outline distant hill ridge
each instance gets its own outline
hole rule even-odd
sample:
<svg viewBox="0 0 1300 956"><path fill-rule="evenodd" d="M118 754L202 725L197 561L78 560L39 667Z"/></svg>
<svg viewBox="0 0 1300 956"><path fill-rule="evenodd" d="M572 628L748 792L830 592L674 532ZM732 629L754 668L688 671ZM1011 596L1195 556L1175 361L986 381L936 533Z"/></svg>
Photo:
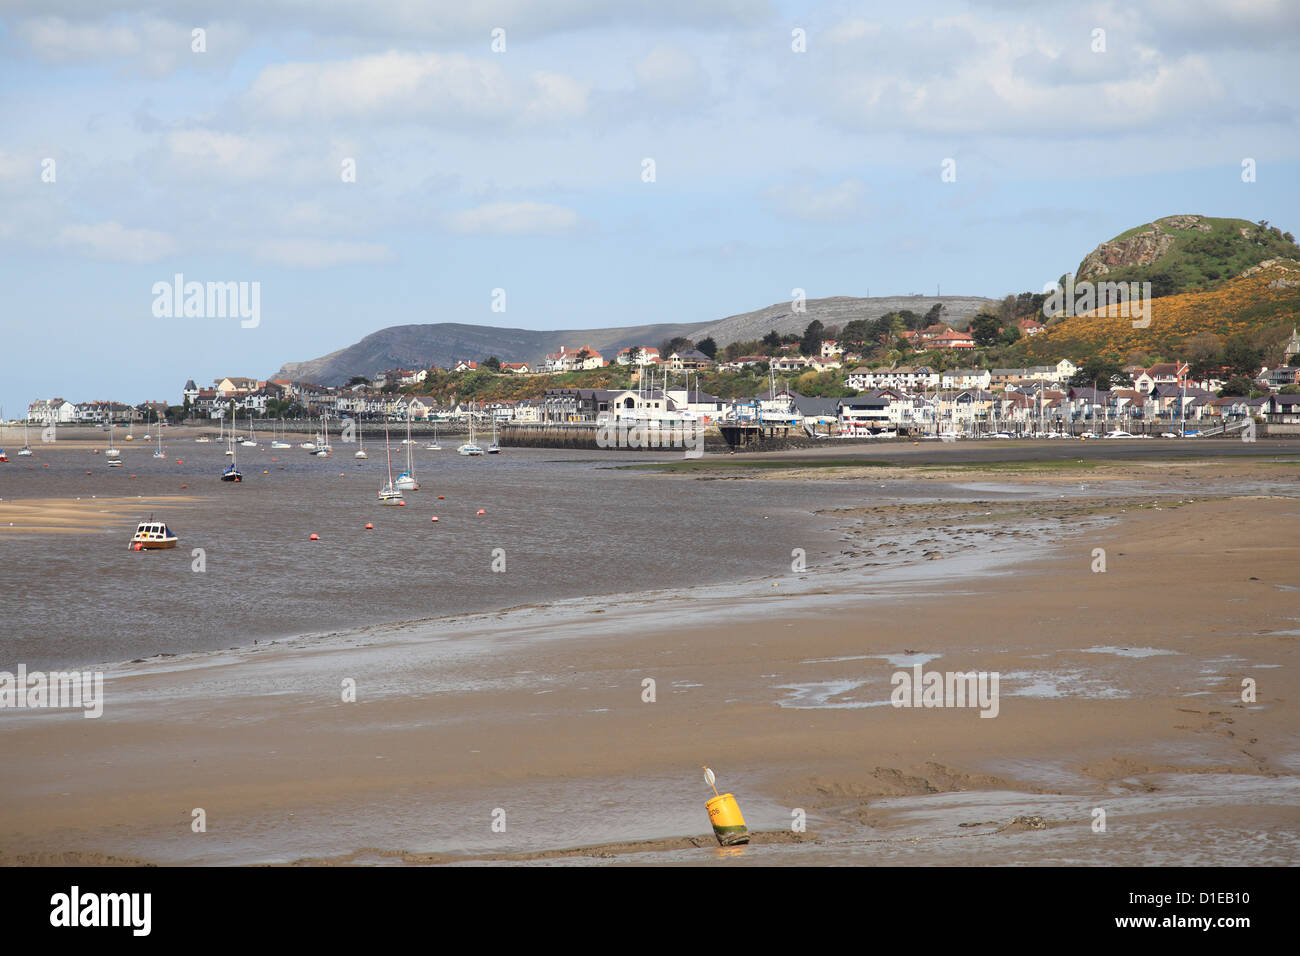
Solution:
<svg viewBox="0 0 1300 956"><path fill-rule="evenodd" d="M452 323L416 324L389 327L369 334L353 345L311 360L287 363L272 377L325 385L339 385L358 375L371 376L391 368L419 369L434 366L447 367L461 359L483 359L493 354L502 361L538 363L562 345L575 349L589 345L610 361L623 348L635 345L655 346L677 335L698 341L711 336L719 346L756 339L775 329L779 334L802 333L812 320L841 327L854 319L874 319L892 311L907 309L923 314L937 304L942 307L941 320L963 328L982 306L995 304L993 299L967 296L892 296L865 298L839 297L806 300L803 311L795 311L791 302L776 303L765 308L705 323L670 323L614 328L543 331Z"/></svg>

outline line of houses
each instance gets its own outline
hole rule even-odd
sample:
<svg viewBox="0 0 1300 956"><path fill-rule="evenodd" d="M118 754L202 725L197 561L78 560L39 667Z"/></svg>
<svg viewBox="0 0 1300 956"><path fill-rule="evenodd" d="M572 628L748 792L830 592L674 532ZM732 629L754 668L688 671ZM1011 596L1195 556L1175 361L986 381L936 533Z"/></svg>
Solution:
<svg viewBox="0 0 1300 956"><path fill-rule="evenodd" d="M845 376L846 385L861 394L847 399L812 399L788 390L742 400L725 400L694 389L647 390L547 389L543 398L443 408L430 397L395 393L397 388L422 384L431 370L390 369L369 380L335 388L288 381L228 376L201 388L189 379L182 390L183 402L193 417L216 419L231 412L264 416L273 403L298 405L312 415L426 421L486 414L498 420L524 422L597 421L601 415L682 416L711 421L751 417L814 426L834 426L844 433L933 427L941 421L972 426L1027 426L1035 422L1194 421L1251 417L1268 422L1298 424L1296 396L1275 391L1300 382L1300 336L1294 328L1280 367L1262 370L1255 378L1259 387L1273 392L1253 399L1215 396L1224 380L1213 375L1191 381L1186 363L1163 363L1125 368L1133 383L1129 388L1070 387L1078 368L1068 358L1043 366L983 369L903 365L890 368L853 367ZM58 397L30 403L28 421L61 424L147 421L167 415L167 403L151 401L136 405L104 400L75 403ZM736 370L767 362L775 373L837 369L848 356L836 342L827 340L817 356L742 356L717 368ZM654 347L631 346L616 354L615 364L690 372L708 368L712 360L695 349L672 352L665 360ZM606 360L590 346L571 351L563 346L545 359L544 372L600 367ZM502 363L503 374L533 374L527 363ZM454 367L463 371L477 369L477 362L460 362Z"/></svg>

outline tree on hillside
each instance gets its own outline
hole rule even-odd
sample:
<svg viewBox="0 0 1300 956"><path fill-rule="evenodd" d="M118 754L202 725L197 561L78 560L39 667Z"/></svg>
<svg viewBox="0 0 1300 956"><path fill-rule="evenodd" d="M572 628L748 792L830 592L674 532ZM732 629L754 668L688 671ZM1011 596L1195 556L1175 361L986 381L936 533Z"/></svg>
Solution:
<svg viewBox="0 0 1300 956"><path fill-rule="evenodd" d="M1094 355L1085 359L1078 365L1075 373L1071 378L1069 384L1076 387L1091 387L1095 385L1098 389L1108 390L1113 387L1120 387L1132 385L1131 379L1123 370L1117 359L1100 355Z"/></svg>
<svg viewBox="0 0 1300 956"><path fill-rule="evenodd" d="M495 372L499 372L501 367L501 362L494 354L483 361L482 366Z"/></svg>
<svg viewBox="0 0 1300 956"><path fill-rule="evenodd" d="M782 339L780 334L774 330L770 330L761 340L763 345L769 348L775 348L782 344Z"/></svg>
<svg viewBox="0 0 1300 956"><path fill-rule="evenodd" d="M346 384L347 388L355 385L368 383L369 379L363 375L357 375L350 377Z"/></svg>
<svg viewBox="0 0 1300 956"><path fill-rule="evenodd" d="M1151 297L1156 298L1175 294L1178 290L1178 282L1176 278L1167 272L1151 274L1147 279L1151 284Z"/></svg>
<svg viewBox="0 0 1300 956"><path fill-rule="evenodd" d="M718 347L715 340L711 337L707 337L696 344L696 348L710 359L714 359L718 351Z"/></svg>
<svg viewBox="0 0 1300 956"><path fill-rule="evenodd" d="M863 319L856 319L849 322L842 331L841 337L845 344L861 344L868 341L870 337L868 320Z"/></svg>
<svg viewBox="0 0 1300 956"><path fill-rule="evenodd" d="M986 313L980 313L971 322L969 330L977 346L988 347L996 344L1001 330L1001 324L996 316Z"/></svg>
<svg viewBox="0 0 1300 956"><path fill-rule="evenodd" d="M1250 397L1255 393L1256 387L1252 378L1248 376L1236 375L1226 381L1219 392L1219 397Z"/></svg>
<svg viewBox="0 0 1300 956"><path fill-rule="evenodd" d="M806 328L800 343L801 350L805 356L812 356L819 354L824 335L824 327L822 321L813 319Z"/></svg>
<svg viewBox="0 0 1300 956"><path fill-rule="evenodd" d="M870 340L875 343L885 343L894 337L895 327L895 314L891 313L883 316L869 324Z"/></svg>
<svg viewBox="0 0 1300 956"><path fill-rule="evenodd" d="M666 340L660 344L660 354L662 358L667 359L673 352L682 352L692 348L694 344L692 340L683 336L678 336Z"/></svg>
<svg viewBox="0 0 1300 956"><path fill-rule="evenodd" d="M928 310L924 317L924 321L927 326L941 322L941 314L944 306L940 303L936 303Z"/></svg>
<svg viewBox="0 0 1300 956"><path fill-rule="evenodd" d="M1253 345L1251 341L1244 336L1239 334L1229 341L1223 352L1224 363L1236 374L1253 378L1259 371L1262 364L1262 350Z"/></svg>

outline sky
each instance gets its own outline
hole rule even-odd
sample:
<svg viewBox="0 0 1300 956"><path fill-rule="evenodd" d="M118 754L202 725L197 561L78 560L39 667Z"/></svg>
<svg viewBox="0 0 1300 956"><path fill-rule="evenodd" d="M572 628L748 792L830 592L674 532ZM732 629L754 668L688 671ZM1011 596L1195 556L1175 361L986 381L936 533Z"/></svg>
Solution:
<svg viewBox="0 0 1300 956"><path fill-rule="evenodd" d="M1250 219L1300 233L1300 4L1286 0L1155 0L1151 2L787 3L770 0L525 0L314 2L299 0L5 0L0 16L0 403L11 418L37 398L179 401L183 382L272 375L281 365L338 350L385 326L446 321L537 329L710 321L774 304L803 289L808 297L935 293L992 296L1044 288L1104 240L1141 223L1179 212ZM257 284L257 319L166 310L156 289L183 282Z"/></svg>

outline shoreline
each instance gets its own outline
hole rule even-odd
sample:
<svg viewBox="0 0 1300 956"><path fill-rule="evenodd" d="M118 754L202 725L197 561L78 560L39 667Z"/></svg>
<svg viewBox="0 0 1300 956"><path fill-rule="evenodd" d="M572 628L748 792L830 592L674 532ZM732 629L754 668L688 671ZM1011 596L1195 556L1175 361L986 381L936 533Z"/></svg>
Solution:
<svg viewBox="0 0 1300 956"><path fill-rule="evenodd" d="M608 846L652 841L642 861L674 862L684 850L675 834L697 834L703 797L682 778L707 761L740 797L752 829L775 831L791 806L806 808L813 840L744 851L753 862L855 861L866 849L895 859L922 835L938 853L966 852L981 841L953 844L932 832L935 801L951 801L941 830L965 836L991 821L1003 828L994 842L1032 863L1036 834L1062 839L1082 825L1060 820L1062 794L1113 793L1109 800L1149 800L1150 787L1188 791L1199 780L1222 780L1203 799L1230 817L1241 800L1296 803L1295 709L1270 692L1255 706L1214 704L1241 668L1295 668L1295 644L1272 588L1294 586L1262 579L1249 615L1280 633L1263 639L1270 656L1251 664L1237 636L1212 639L1233 653L1183 646L1174 631L1207 619L1200 590L1215 590L1212 577L1152 618L1131 612L1146 586L1115 594L1134 633L1085 635L1114 614L1090 601L1073 609L1086 634L1041 636L1013 621L1055 620L1071 602L1063 581L1091 592L1118 579L1087 573L1088 543L1117 548L1114 561L1152 543L1150 531L1170 521L1164 499L1145 509L1112 502L1122 513L1023 554L1010 535L1000 569L934 576L952 560L914 562L885 572L864 565L777 583L779 588L716 586L701 614L702 596L665 593L629 607L585 597L548 607L390 625L115 668L104 719L33 713L0 729L40 777L52 751L82 751L112 723L112 740L163 737L143 752L132 745L124 767L111 760L100 795L30 780L3 801L11 829L0 838L0 862L32 862L65 854L188 863L600 861L619 857ZM1004 671L1000 718L884 707L889 670L924 657L943 666ZM1236 540L1300 512L1294 497L1188 501L1176 528L1209 525ZM180 805L201 806L229 821L215 847L187 842ZM527 818L523 836L493 840L484 814L503 803ZM988 620L994 607L1005 636L945 634L957 620ZM568 819L613 795L627 813L594 825ZM925 529L938 508L972 511L979 502L916 505L907 517ZM1012 809L1035 809L1047 828L1006 829ZM388 808L354 843L334 835L371 815L365 808ZM1249 722L1252 759L1222 748ZM168 769L159 748L193 755L189 773ZM356 678L360 705L338 703L338 678ZM640 673L659 676L659 702L642 703ZM1098 507L1079 500L1042 500L1056 512ZM1244 779L1260 779L1265 789L1238 796ZM1048 511L1043 522L1070 525L1070 515ZM386 847L377 858L357 857L364 847ZM1165 848L1175 859L1192 851L1175 843ZM700 849L690 859L707 863L717 857Z"/></svg>

